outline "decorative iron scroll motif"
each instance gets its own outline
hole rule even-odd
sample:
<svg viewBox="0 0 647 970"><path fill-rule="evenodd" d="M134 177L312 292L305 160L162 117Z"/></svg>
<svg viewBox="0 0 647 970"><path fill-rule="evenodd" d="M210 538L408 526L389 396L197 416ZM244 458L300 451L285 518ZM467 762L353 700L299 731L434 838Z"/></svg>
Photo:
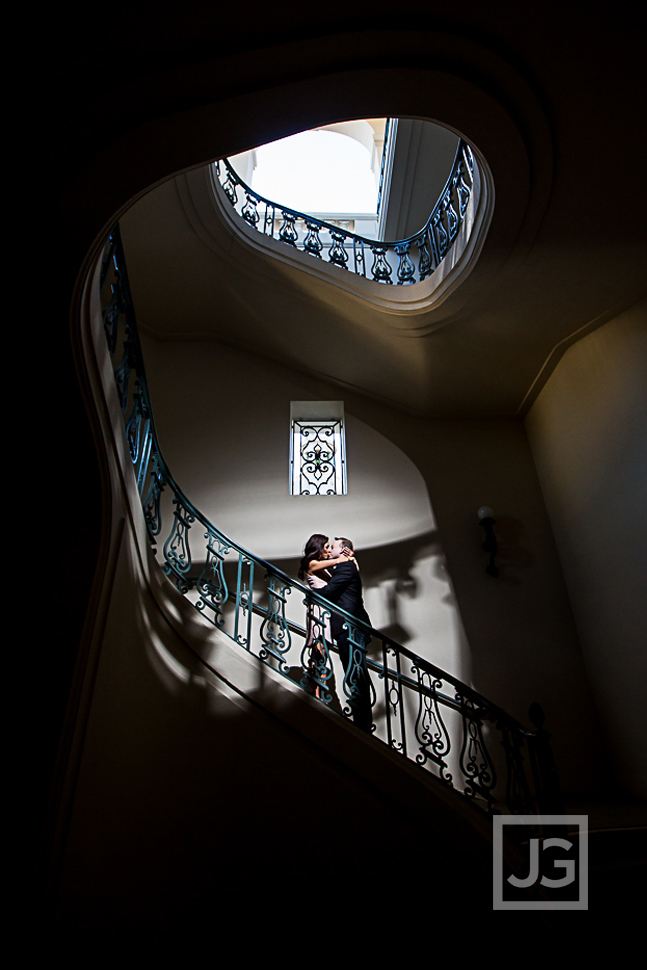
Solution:
<svg viewBox="0 0 647 970"><path fill-rule="evenodd" d="M387 257L387 248L371 246L371 250L374 256L374 259L371 272L374 281L388 284L392 284L392 268L389 263Z"/></svg>
<svg viewBox="0 0 647 970"><path fill-rule="evenodd" d="M438 767L440 776L447 784L452 784L452 775L447 770L448 766L445 760L451 749L451 738L441 713L438 693L443 685L443 681L418 665L414 665L412 672L417 675L419 688L419 702L415 728L415 736L419 745L419 750L415 761L424 766L429 760Z"/></svg>
<svg viewBox="0 0 647 970"><path fill-rule="evenodd" d="M131 377L133 352L131 335L127 333L126 338L123 343L123 351L121 360L115 369L114 374L120 406L123 414L125 414L128 406L130 378Z"/></svg>
<svg viewBox="0 0 647 970"><path fill-rule="evenodd" d="M126 318L127 301L123 292L123 278L118 262L115 242L111 238L103 253L100 275L100 289L102 301L102 315L105 333L111 358L115 356L120 322Z"/></svg>
<svg viewBox="0 0 647 970"><path fill-rule="evenodd" d="M318 258L321 258L321 252L323 249L323 244L319 236L320 226L310 220L306 220L306 225L308 232L304 240L303 247L305 251Z"/></svg>
<svg viewBox="0 0 647 970"><path fill-rule="evenodd" d="M344 269L347 269L348 258L348 254L345 249L344 242L346 237L344 233L338 230L331 230L331 236L333 240L333 244L330 248L329 253L329 262L330 262Z"/></svg>
<svg viewBox="0 0 647 970"><path fill-rule="evenodd" d="M260 216L257 210L257 202L255 198L247 192L246 194L246 203L241 212L242 217L253 227L255 228L260 218Z"/></svg>
<svg viewBox="0 0 647 970"><path fill-rule="evenodd" d="M224 560L230 550L228 545L215 533L210 530L203 535L207 540L207 555L205 564L197 584L200 599L196 603L196 608L202 611L215 626L221 627L224 623L223 614L223 608L229 597L229 592L224 570ZM207 610L211 611L212 615L207 614Z"/></svg>
<svg viewBox="0 0 647 970"><path fill-rule="evenodd" d="M145 406L142 399L141 391L138 389L134 395L133 406L129 417L126 423L126 431L131 459L134 465L138 464L141 456L143 442L142 425L145 419Z"/></svg>
<svg viewBox="0 0 647 970"><path fill-rule="evenodd" d="M364 251L364 241L361 239L353 239L354 272L358 275L365 277L366 275L366 267Z"/></svg>
<svg viewBox="0 0 647 970"><path fill-rule="evenodd" d="M279 239L283 242L294 247L296 247L298 239L298 233L295 225L296 215L283 211L283 223L279 231Z"/></svg>
<svg viewBox="0 0 647 970"><path fill-rule="evenodd" d="M463 722L463 740L460 756L460 766L466 780L464 792L467 797L481 797L489 804L494 802L492 791L496 783L496 774L493 763L488 753L483 734L483 721L487 716L487 712L479 709L472 700L457 693L455 698L460 703Z"/></svg>
<svg viewBox="0 0 647 970"><path fill-rule="evenodd" d="M110 301L103 309L103 316L104 330L109 350L111 357L115 352L119 322L124 312L118 289L113 285L111 288L111 297Z"/></svg>
<svg viewBox="0 0 647 970"><path fill-rule="evenodd" d="M349 717L393 751L435 775L482 810L534 814L558 803L559 791L543 715L529 715L537 730L526 728L467 685L380 633L241 547L214 526L181 491L160 453L118 231L114 231L106 248L100 280L106 339L113 360L120 359L114 370L125 418L124 453L132 462L151 546L162 543L161 567L173 584L211 624L214 630L308 692L314 700ZM314 433L305 439L312 452L309 458L317 488L325 487L332 457L329 436L308 422ZM340 617L348 635L348 654L342 662L330 632L332 614ZM307 629L288 616L288 602L305 606ZM501 756L500 783L487 743ZM423 244L433 250L435 244L431 231ZM368 718L356 718L360 706ZM373 684L380 684L379 703ZM193 560L201 564L192 575Z"/></svg>
<svg viewBox="0 0 647 970"><path fill-rule="evenodd" d="M274 232L275 207L270 204L266 206L263 224L263 234L273 237Z"/></svg>
<svg viewBox="0 0 647 970"><path fill-rule="evenodd" d="M368 670L367 657L367 638L365 633L356 621L348 619L344 624L344 628L347 632L348 644L348 661L343 682L343 692L346 702L342 712L345 717L352 718L357 723L358 719L365 715L368 722L371 716L363 708L372 710L375 705L376 695ZM376 725L366 723L365 729L372 731Z"/></svg>
<svg viewBox="0 0 647 970"><path fill-rule="evenodd" d="M403 692L404 688L401 676L400 657L399 653L387 644L383 644L383 669L378 675L384 682L384 706L386 718L387 734L387 744L393 749L407 756L406 731ZM385 672L389 670L389 666L392 661L395 665L395 672L391 675Z"/></svg>
<svg viewBox="0 0 647 970"><path fill-rule="evenodd" d="M420 279L423 280L430 275L433 269L433 259L428 247L428 234L416 240L419 252L418 261Z"/></svg>
<svg viewBox="0 0 647 970"><path fill-rule="evenodd" d="M191 565L191 556L189 540L189 530L196 519L185 506L180 498L176 497L172 500L175 507L172 530L163 547L165 561L162 567L164 571L175 583L180 592L187 593L192 586L187 578Z"/></svg>
<svg viewBox="0 0 647 970"><path fill-rule="evenodd" d="M266 660L273 658L278 662L278 669L283 673L289 672L289 666L284 659L291 646L291 636L285 613L286 597L291 591L291 586L282 582L276 574L270 574L266 577L269 602L261 627L260 636L263 645L259 655L261 659Z"/></svg>
<svg viewBox="0 0 647 970"><path fill-rule="evenodd" d="M443 259L449 250L450 239L449 234L442 221L442 213L438 212L432 220L431 227L431 232L435 241L435 250L439 261Z"/></svg>
<svg viewBox="0 0 647 970"><path fill-rule="evenodd" d="M331 684L333 676L333 668L326 634L330 637L329 631L330 621L330 610L311 602L310 596L302 601L307 609L306 637L300 658L301 666L305 673L300 682L301 686L328 706L332 702Z"/></svg>
<svg viewBox="0 0 647 970"><path fill-rule="evenodd" d="M398 285L414 283L415 267L409 256L409 243L394 247L399 257L399 263L397 273L398 281Z"/></svg>
<svg viewBox="0 0 647 970"><path fill-rule="evenodd" d="M237 183L238 181L232 169L227 173L227 177L222 186L227 197L234 207L237 203Z"/></svg>
<svg viewBox="0 0 647 970"><path fill-rule="evenodd" d="M238 548L238 559L235 602L234 607L234 622L233 635L229 634L235 642L249 651L251 649L253 593L254 585L254 559Z"/></svg>
<svg viewBox="0 0 647 970"><path fill-rule="evenodd" d="M162 527L161 506L161 496L166 483L159 455L155 453L150 470L150 479L148 489L142 500L144 516L151 545L155 547L157 539Z"/></svg>
<svg viewBox="0 0 647 970"><path fill-rule="evenodd" d="M373 254L371 277L373 281L389 285L397 278L398 285L409 285L422 281L431 275L448 252L459 233L473 190L475 158L469 146L462 138L458 144L450 175L424 227L408 239L391 242L373 240L359 236L338 225L333 225L270 201L256 193L237 175L227 159L215 162L215 171L226 198L243 220L263 234L274 237L276 220L280 221L279 240L321 260L327 254L327 261L341 269L348 269L366 278L365 250ZM353 253L354 259L349 262L349 252ZM239 200L238 187L244 200Z"/></svg>
<svg viewBox="0 0 647 970"><path fill-rule="evenodd" d="M303 495L334 495L343 493L343 466L344 456L341 442L342 432L342 424L341 420L315 421L305 421L293 420L292 425L292 494Z"/></svg>
<svg viewBox="0 0 647 970"><path fill-rule="evenodd" d="M458 170L452 181L458 199L460 220L462 221L465 215L471 192L469 187L465 180L465 166L463 160L461 159L458 166Z"/></svg>

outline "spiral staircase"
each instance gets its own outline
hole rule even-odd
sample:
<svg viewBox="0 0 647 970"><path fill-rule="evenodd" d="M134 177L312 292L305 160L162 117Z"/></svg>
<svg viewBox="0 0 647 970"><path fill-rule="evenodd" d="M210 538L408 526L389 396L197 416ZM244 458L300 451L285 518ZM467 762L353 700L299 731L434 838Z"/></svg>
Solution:
<svg viewBox="0 0 647 970"><path fill-rule="evenodd" d="M277 55L253 64L230 40L231 85L221 90L222 71L211 72L208 93L194 91L193 52L154 75L148 24L133 24L133 51L119 61L118 90L104 83L114 68L113 32L99 13L91 43L97 65L78 63L64 44L71 71L44 93L34 185L42 178L43 152L52 178L50 200L38 199L38 220L49 203L58 246L42 277L54 311L40 338L43 360L32 386L43 394L43 422L34 474L34 509L42 502L42 467L48 467L53 505L64 512L55 561L42 588L55 634L37 649L53 689L44 690L42 748L55 748L68 669L79 652L55 795L50 904L72 936L84 921L96 932L152 923L162 931L180 911L185 925L213 918L214 907L243 900L281 935L287 916L310 926L317 887L332 895L340 885L380 886L380 900L394 890L402 912L416 913L422 900L463 927L477 909L489 909L491 813L506 806L505 770L516 758L491 735L495 707L434 671L422 686L392 655L369 654L377 707L372 738L357 732L343 714L344 693L333 650L329 658L340 711L303 689L302 632L282 624L279 583L306 597L290 577L274 571L274 599L263 581L267 564L224 535L223 575L234 598L223 601L221 580L204 587L214 609L195 609L207 543L184 571L185 561L160 533L155 556L139 489L151 484L147 462L138 488L131 448L148 437L142 413L126 432L106 340L98 268L108 230L149 187L252 142L286 133L301 114L315 125L343 115L349 89L361 113L394 101L413 117L438 116L473 137L491 164L498 193L504 185L482 258L464 286L438 308L435 346L447 362L459 359L466 379L452 397L452 370L428 358L398 375L399 406L437 415L446 401L449 413L526 414L566 350L604 343L605 325L634 344L644 317L640 198L617 190L634 185L639 127L632 123L626 47L620 54L595 16L573 26L594 42L561 48L550 18L522 39L503 19L493 33L489 11L456 11L457 36L442 35L421 8L424 23L416 36L377 30L368 56L344 33L339 63L317 35L305 63L297 40L257 30L254 41ZM552 519L579 621L613 615L604 583L594 598L585 581L597 563L612 564L620 619L617 630L596 622L610 648L596 655L597 631L581 625L582 648L613 752L606 756L577 663L577 635L568 631L568 602L547 579L557 558L536 528L531 547L549 566L525 571L522 588L468 588L477 648L501 625L508 650L476 653L479 685L492 697L487 670L536 671L538 686L553 679L559 729L551 709L547 723L566 761L570 788L607 781L609 766L636 779L640 755L635 640L627 565L637 561L628 542L618 555L624 498L599 513L580 488L577 499L596 537L585 564L568 543L588 532L573 508L566 522ZM524 502L525 479L514 462L504 472L481 462L519 520L550 526L540 499ZM441 493L452 571L465 591L464 536L452 535L466 487L458 451L446 444L460 485L455 506ZM92 444L61 333L68 326L71 301L78 373L96 439L105 497L102 530ZM636 844L599 857L602 884L622 892L626 869L641 857ZM643 825L637 813L594 810L585 797L579 805L604 833ZM258 612L246 608L229 562L254 561ZM169 527L192 510L189 498L173 491L168 468L160 510ZM411 336L397 305L416 291L405 282L380 288L401 334ZM500 446L505 429L482 429L470 437L477 464L489 445ZM253 650L229 637L233 613L252 618ZM465 755L459 731L446 755L440 724L467 728ZM552 517L557 507L545 454L540 464ZM604 38L607 77L587 62ZM282 273L292 279L295 263L318 258L298 253L285 257ZM362 373L363 391L378 401L383 385ZM219 537L217 515L189 525ZM610 450L595 446L601 481ZM98 584L89 577L100 533ZM133 413L136 373L129 384L126 415ZM630 410L619 421L631 450ZM71 513L70 481L82 483ZM624 360L624 386L631 387L631 363ZM196 27L189 47L205 51ZM90 601L84 637L77 627ZM66 447L66 475L55 476ZM609 398L600 416L617 415ZM118 122L114 135L106 132L106 117ZM537 733L524 725L524 745ZM494 763L484 769L483 744ZM61 58L47 37L49 57ZM80 83L89 70L96 84ZM533 761L523 747L524 770ZM520 783L511 794L527 797Z"/></svg>

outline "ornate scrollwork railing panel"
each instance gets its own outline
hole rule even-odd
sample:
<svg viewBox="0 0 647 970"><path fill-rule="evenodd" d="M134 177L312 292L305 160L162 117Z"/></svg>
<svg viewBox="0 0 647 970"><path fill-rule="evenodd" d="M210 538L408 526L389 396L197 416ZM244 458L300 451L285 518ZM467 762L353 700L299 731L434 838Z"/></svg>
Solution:
<svg viewBox="0 0 647 970"><path fill-rule="evenodd" d="M370 239L348 231L348 219L328 223L268 200L252 190L237 174L226 158L215 163L216 176L225 197L243 221L261 233L302 251L315 258L382 284L410 285L424 280L433 272L451 249L466 215L473 188L475 160L469 145L460 139L449 177L426 223L421 230L407 239L390 242Z"/></svg>
<svg viewBox="0 0 647 970"><path fill-rule="evenodd" d="M302 601L306 611L306 635L300 657L300 663L304 673L300 685L327 705L331 703L333 695L331 691L334 675L330 647L330 609L309 602L307 598Z"/></svg>
<svg viewBox="0 0 647 970"><path fill-rule="evenodd" d="M399 653L383 642L382 647L382 668L378 676L378 682L381 681L383 695L381 699L381 704L376 705L375 716L378 729L381 721L386 736L382 738L388 746L406 756L407 754L405 712L405 688L402 681L401 660Z"/></svg>
<svg viewBox="0 0 647 970"><path fill-rule="evenodd" d="M559 796L542 709L534 711L535 731L524 727L473 689L332 604L237 544L213 525L179 489L159 449L118 231L114 231L106 248L101 271L101 289L106 339L113 362L118 394L124 415L125 443L132 462L150 542L167 577L216 630L304 689L323 704L360 723L357 711L362 711L363 727L392 750L430 772L485 811L529 812L556 806ZM329 632L333 615L337 614L348 636L348 658L345 668Z"/></svg>

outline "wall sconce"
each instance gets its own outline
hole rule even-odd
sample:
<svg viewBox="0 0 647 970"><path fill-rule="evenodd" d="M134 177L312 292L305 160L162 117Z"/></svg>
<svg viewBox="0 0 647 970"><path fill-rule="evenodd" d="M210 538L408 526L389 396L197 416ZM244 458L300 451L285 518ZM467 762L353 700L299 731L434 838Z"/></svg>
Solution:
<svg viewBox="0 0 647 970"><path fill-rule="evenodd" d="M495 520L493 511L490 507L484 506L478 509L478 513L479 525L485 530L485 540L482 547L489 555L489 562L486 568L486 572L496 579L500 573L494 561L498 550L498 546L494 531Z"/></svg>

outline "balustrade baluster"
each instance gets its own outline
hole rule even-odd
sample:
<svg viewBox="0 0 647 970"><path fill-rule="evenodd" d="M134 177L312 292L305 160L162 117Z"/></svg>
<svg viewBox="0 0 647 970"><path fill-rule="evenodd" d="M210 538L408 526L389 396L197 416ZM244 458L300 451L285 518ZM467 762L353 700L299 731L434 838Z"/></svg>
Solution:
<svg viewBox="0 0 647 970"><path fill-rule="evenodd" d="M366 272L364 250L364 240L360 238L353 238L354 271L356 275L359 275L365 278Z"/></svg>
<svg viewBox="0 0 647 970"><path fill-rule="evenodd" d="M346 234L339 230L331 229L331 235L333 242L329 250L329 262L344 269L347 269L348 255L344 246L344 241Z"/></svg>
<svg viewBox="0 0 647 970"><path fill-rule="evenodd" d="M409 284L414 283L415 267L409 256L409 251L410 243L395 246L394 250L399 257L399 262L397 271L398 285Z"/></svg>
<svg viewBox="0 0 647 970"><path fill-rule="evenodd" d="M295 225L296 215L283 210L283 223L279 231L279 239L283 242L293 247L296 247L298 235Z"/></svg>
<svg viewBox="0 0 647 970"><path fill-rule="evenodd" d="M421 282L430 275L433 270L432 256L427 245L428 238L428 234L426 233L417 238L416 242L419 250L418 265L419 278Z"/></svg>
<svg viewBox="0 0 647 970"><path fill-rule="evenodd" d="M164 477L159 457L155 450L153 457L152 469L150 471L150 480L148 490L142 502L145 520L150 541L154 548L156 544L156 538L159 534L162 526L161 511L161 496L166 483Z"/></svg>
<svg viewBox="0 0 647 970"><path fill-rule="evenodd" d="M174 582L180 592L185 593L190 589L188 574L191 567L191 555L189 537L189 531L195 519L189 510L185 508L179 498L175 496L173 500L175 507L172 529L163 547L164 559L163 570Z"/></svg>
<svg viewBox="0 0 647 970"><path fill-rule="evenodd" d="M469 798L482 797L489 805L493 804L492 790L496 783L496 773L487 749L483 735L483 719L484 711L477 709L473 701L457 693L456 698L460 703L463 722L463 741L460 756L460 766L466 781L464 792Z"/></svg>
<svg viewBox="0 0 647 970"><path fill-rule="evenodd" d="M252 632L252 616L254 573L254 561L239 549L236 594L234 629L233 640L251 652ZM241 616L245 623L245 633L241 632ZM244 580L244 572L247 568L247 581Z"/></svg>
<svg viewBox="0 0 647 970"><path fill-rule="evenodd" d="M372 268L372 276L375 281L389 284L393 284L391 278L392 270L386 257L387 247L370 246L374 256L374 260Z"/></svg>
<svg viewBox="0 0 647 970"><path fill-rule="evenodd" d="M306 227L308 232L304 240L304 250L317 258L321 258L321 252L323 248L323 244L320 239L319 234L321 228L319 224L310 221L306 221Z"/></svg>
<svg viewBox="0 0 647 970"><path fill-rule="evenodd" d="M262 660L268 660L272 657L277 662L279 671L286 674L289 670L289 665L285 662L285 657L291 646L291 637L285 614L286 596L291 592L290 585L282 582L278 576L272 573L266 576L268 597L268 604L264 619L261 625L260 636L263 645L259 655Z"/></svg>
<svg viewBox="0 0 647 970"><path fill-rule="evenodd" d="M464 219L471 193L471 189L464 180L464 164L462 158L459 164L458 173L455 184L459 205L459 210L460 222Z"/></svg>
<svg viewBox="0 0 647 970"><path fill-rule="evenodd" d="M377 243L349 232L338 225L333 226L283 208L279 209L283 220L278 233L279 241L298 249L299 234L294 222L303 221L306 228L302 251L315 258L321 258L323 247L320 237L321 230L327 230L333 239L328 251L328 262L348 270L348 244L353 250L352 268L356 274L366 278L365 247L373 253L372 280L382 284L392 284L393 268L387 254L392 253L398 257L396 274L398 285L409 285L427 278L445 257L455 239L468 207L471 191L465 180L467 173L473 180L474 158L468 145L462 139L458 145L450 177L423 231L415 237L393 243L383 242ZM245 194L246 202L239 213L243 221L274 238L275 204L253 192L238 176L227 161L215 163L219 183L232 206L238 211L238 187ZM411 244L418 246L418 280L416 280L416 267L410 255ZM259 203L265 206L262 228L258 211ZM454 195L458 210L454 206Z"/></svg>
<svg viewBox="0 0 647 970"><path fill-rule="evenodd" d="M460 221L458 215L454 207L451 192L448 192L443 199L443 208L444 206L447 222L449 239L452 243L456 235Z"/></svg>
<svg viewBox="0 0 647 970"><path fill-rule="evenodd" d="M449 247L449 236L442 221L442 215L443 209L441 207L435 216L432 225L432 230L435 234L436 250L439 262L443 259L447 252Z"/></svg>
<svg viewBox="0 0 647 970"><path fill-rule="evenodd" d="M419 698L415 729L415 734L420 748L416 757L417 764L425 765L429 759L438 766L440 778L448 784L452 784L452 775L447 770L448 765L446 759L451 749L451 737L440 711L438 695L438 691L443 685L443 681L416 662L411 671L418 677Z"/></svg>
<svg viewBox="0 0 647 970"><path fill-rule="evenodd" d="M326 630L330 623L331 611L313 602L309 594L303 601L307 611L306 634L300 658L301 666L305 673L300 682L301 686L326 705L330 704L333 696L330 688L333 675L333 668L326 636Z"/></svg>
<svg viewBox="0 0 647 970"><path fill-rule="evenodd" d="M224 607L229 597L229 592L224 569L225 556L229 553L230 547L213 531L209 530L203 535L207 539L206 558L205 565L198 581L197 586L200 597L195 605L215 626L222 628L224 624ZM211 610L213 615L209 616L205 610Z"/></svg>
<svg viewBox="0 0 647 970"><path fill-rule="evenodd" d="M246 202L241 211L241 215L244 220L254 228L255 228L260 218L257 208L257 199L252 193L246 192Z"/></svg>
<svg viewBox="0 0 647 970"><path fill-rule="evenodd" d="M150 421L146 419L143 433L141 436L141 449L140 458L136 473L136 479L138 492L141 499L146 483L146 474L148 470L152 446L152 435L150 425Z"/></svg>
<svg viewBox="0 0 647 970"><path fill-rule="evenodd" d="M383 673L385 701L385 712L387 720L387 742L389 746L406 757L407 753L405 709L401 671L400 654L394 647L383 642ZM396 739L394 722L398 725L400 737ZM391 658L395 661L395 671L391 670L390 666Z"/></svg>
<svg viewBox="0 0 647 970"><path fill-rule="evenodd" d="M223 189L228 198L233 206L236 207L238 201L237 196L237 181L233 170L228 170L227 177L225 182L223 185Z"/></svg>
<svg viewBox="0 0 647 970"><path fill-rule="evenodd" d="M273 239L274 234L275 208L273 204L267 203L266 206L264 218L264 226L263 231L265 235L270 235ZM267 232L269 227L269 233Z"/></svg>

